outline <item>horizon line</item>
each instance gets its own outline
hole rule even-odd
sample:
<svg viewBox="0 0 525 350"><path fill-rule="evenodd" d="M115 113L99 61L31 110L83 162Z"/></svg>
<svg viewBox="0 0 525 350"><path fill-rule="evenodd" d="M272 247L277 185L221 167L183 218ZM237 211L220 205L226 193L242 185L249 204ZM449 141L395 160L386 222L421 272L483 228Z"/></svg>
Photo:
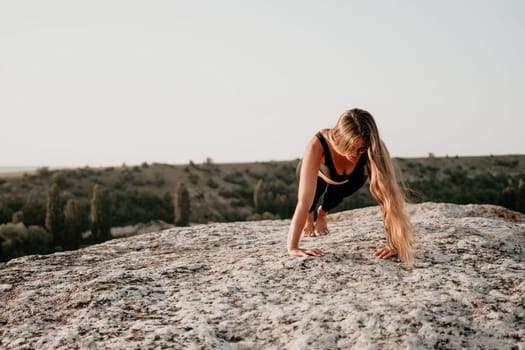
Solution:
<svg viewBox="0 0 525 350"><path fill-rule="evenodd" d="M122 162L119 164L104 164L93 165L89 164L79 165L47 165L43 164L39 165L8 165L4 166L0 165L0 173L5 173L26 171L30 171L48 167L50 170L84 168L94 168L127 167L141 166L145 163L149 165L176 165L174 166L188 165L191 161L195 164L206 164L207 160L196 162L190 160L184 163L178 162L146 161L138 163L132 163ZM436 159L459 158L473 158L496 157L516 157L525 156L525 154L499 154L477 155L436 155L429 152L428 156L410 157L393 156L392 159ZM275 159L265 160L243 161L215 161L210 157L212 164L246 164L255 163L278 162L285 162L302 159L300 157L289 159Z"/></svg>

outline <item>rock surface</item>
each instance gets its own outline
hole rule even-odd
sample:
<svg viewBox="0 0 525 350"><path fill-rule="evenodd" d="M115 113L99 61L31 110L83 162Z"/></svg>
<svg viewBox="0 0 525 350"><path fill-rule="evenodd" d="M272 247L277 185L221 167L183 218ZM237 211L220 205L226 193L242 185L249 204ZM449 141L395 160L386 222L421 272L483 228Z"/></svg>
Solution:
<svg viewBox="0 0 525 350"><path fill-rule="evenodd" d="M331 235L318 238L303 238L300 245L325 249L325 257L304 259L288 257L285 249L289 220L211 224L172 229L115 240L80 250L44 256L26 256L0 265L0 348L5 349L172 349L525 349L525 216L494 206L422 203L408 207L418 234L416 267L411 270L392 260L386 261L373 258L373 251L385 243L381 216L378 206L331 215Z"/></svg>

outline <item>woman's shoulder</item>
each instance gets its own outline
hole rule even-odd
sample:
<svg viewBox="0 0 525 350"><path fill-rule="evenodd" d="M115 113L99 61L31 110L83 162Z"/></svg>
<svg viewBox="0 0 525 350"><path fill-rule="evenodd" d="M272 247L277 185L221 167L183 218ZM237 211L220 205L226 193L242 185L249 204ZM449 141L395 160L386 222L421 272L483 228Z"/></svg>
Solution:
<svg viewBox="0 0 525 350"><path fill-rule="evenodd" d="M318 136L317 135L312 136L306 147L306 155L312 154L316 156L316 158L317 158L323 154L323 147L320 141Z"/></svg>
<svg viewBox="0 0 525 350"><path fill-rule="evenodd" d="M329 130L329 128L325 128L320 130L319 130L318 134L320 134L326 139L328 136L330 128Z"/></svg>

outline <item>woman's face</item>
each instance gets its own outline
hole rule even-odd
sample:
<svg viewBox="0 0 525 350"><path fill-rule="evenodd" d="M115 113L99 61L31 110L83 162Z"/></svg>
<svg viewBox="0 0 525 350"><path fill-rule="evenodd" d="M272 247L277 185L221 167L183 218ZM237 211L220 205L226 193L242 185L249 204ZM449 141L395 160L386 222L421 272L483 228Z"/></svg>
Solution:
<svg viewBox="0 0 525 350"><path fill-rule="evenodd" d="M351 148L344 153L343 156L349 160L353 160L358 158L363 154L367 152L367 149L365 140L361 138L357 138L359 139L356 139Z"/></svg>

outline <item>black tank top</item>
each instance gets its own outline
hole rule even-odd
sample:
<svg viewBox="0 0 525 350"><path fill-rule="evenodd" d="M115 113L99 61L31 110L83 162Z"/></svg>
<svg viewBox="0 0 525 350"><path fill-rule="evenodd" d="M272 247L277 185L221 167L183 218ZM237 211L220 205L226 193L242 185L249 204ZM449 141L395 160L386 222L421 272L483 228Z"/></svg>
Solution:
<svg viewBox="0 0 525 350"><path fill-rule="evenodd" d="M328 144L321 132L317 132L316 136L319 140L323 148L324 158L324 164L321 164L320 168L320 172L332 181L342 184L348 182L362 183L367 180L368 176L367 165L367 158L366 154L363 154L353 170L350 174L339 174L336 170ZM299 179L300 169L302 165L302 159L297 166L296 173L298 179Z"/></svg>
<svg viewBox="0 0 525 350"><path fill-rule="evenodd" d="M349 174L343 175L339 174L336 170L330 150L326 140L321 132L318 132L316 135L320 142L323 148L324 156L324 163L320 169L323 174L335 182L344 182L348 180L353 181L359 181L368 178L366 170L367 159L366 155L362 155L355 167L353 171Z"/></svg>

